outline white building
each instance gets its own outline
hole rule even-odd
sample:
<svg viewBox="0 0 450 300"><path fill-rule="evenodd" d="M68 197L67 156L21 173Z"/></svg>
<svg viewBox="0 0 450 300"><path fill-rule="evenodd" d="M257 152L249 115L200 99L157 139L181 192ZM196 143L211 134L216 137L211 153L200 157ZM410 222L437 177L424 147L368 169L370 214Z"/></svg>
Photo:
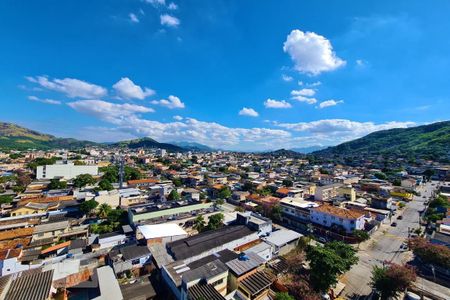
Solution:
<svg viewBox="0 0 450 300"><path fill-rule="evenodd" d="M350 233L357 229L362 230L364 229L365 221L365 214L359 211L346 209L329 205L323 205L316 208L312 208L310 212L310 218L311 222L327 227L338 226L342 227L347 233Z"/></svg>
<svg viewBox="0 0 450 300"><path fill-rule="evenodd" d="M37 166L36 177L39 180L46 179L61 178L68 179L66 180L72 179L82 174L88 174L94 176L98 176L98 166L94 165L75 165L70 162L63 163L63 162L55 163L57 164L51 165Z"/></svg>

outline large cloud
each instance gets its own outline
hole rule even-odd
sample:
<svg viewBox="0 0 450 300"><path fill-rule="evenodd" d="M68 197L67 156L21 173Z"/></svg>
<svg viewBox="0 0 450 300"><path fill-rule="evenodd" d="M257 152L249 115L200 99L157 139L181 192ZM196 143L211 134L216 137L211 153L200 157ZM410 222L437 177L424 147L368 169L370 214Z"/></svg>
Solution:
<svg viewBox="0 0 450 300"><path fill-rule="evenodd" d="M77 79L70 78L58 79L50 79L46 76L38 76L34 77L25 77L29 81L35 83L44 88L48 90L59 92L64 94L71 98L87 98L85 99L94 98L99 98L107 95L107 90L103 87L90 83Z"/></svg>
<svg viewBox="0 0 450 300"><path fill-rule="evenodd" d="M396 128L404 128L414 126L415 122L396 122L396 121L377 124L370 122L359 122L343 119L328 119L324 120L321 120L309 122L289 123L276 123L277 126L299 132L305 132L319 134L338 134L342 133L357 136L368 134L375 131Z"/></svg>
<svg viewBox="0 0 450 300"><path fill-rule="evenodd" d="M138 114L145 113L154 112L153 108L150 108L138 105L126 103L124 104L117 104L104 101L100 100L80 100L78 101L70 102L66 104L76 110L80 112L88 114L105 121L115 124L120 124L124 120L130 117L135 116Z"/></svg>
<svg viewBox="0 0 450 300"><path fill-rule="evenodd" d="M77 111L90 115L114 125L122 132L126 132L134 136L148 136L158 140L168 142L177 140L197 142L211 146L243 150L270 149L271 146L284 144L289 141L291 134L285 130L264 128L237 128L227 127L214 122L205 122L190 118L186 118L182 121L169 122L165 123L157 121L144 119L139 115L152 111L149 108L137 105L129 104L115 104L99 100L79 100L67 104Z"/></svg>
<svg viewBox="0 0 450 300"><path fill-rule="evenodd" d="M119 97L123 99L137 99L142 100L147 97L155 94L155 91L146 87L144 89L137 85L127 77L123 77L125 78L121 78L118 82L113 85L113 88L116 92Z"/></svg>
<svg viewBox="0 0 450 300"><path fill-rule="evenodd" d="M288 35L283 47L284 52L288 53L294 62L296 71L312 75L317 75L323 72L331 71L343 66L346 62L340 58L337 57L329 40L324 37L313 32L305 32L295 29Z"/></svg>

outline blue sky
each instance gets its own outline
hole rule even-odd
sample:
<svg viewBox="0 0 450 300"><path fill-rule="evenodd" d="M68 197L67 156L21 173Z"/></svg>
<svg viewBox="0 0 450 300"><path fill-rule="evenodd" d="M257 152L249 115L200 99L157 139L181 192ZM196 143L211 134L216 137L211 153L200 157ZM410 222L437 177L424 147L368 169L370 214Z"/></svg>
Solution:
<svg viewBox="0 0 450 300"><path fill-rule="evenodd" d="M430 4L424 1L201 1L158 0L98 1L7 1L0 2L0 84L0 120L14 122L49 134L105 142L148 136L160 141L193 141L215 147L237 150L261 150L337 144L382 129L410 126L449 119L450 19L450 2L443 0Z"/></svg>

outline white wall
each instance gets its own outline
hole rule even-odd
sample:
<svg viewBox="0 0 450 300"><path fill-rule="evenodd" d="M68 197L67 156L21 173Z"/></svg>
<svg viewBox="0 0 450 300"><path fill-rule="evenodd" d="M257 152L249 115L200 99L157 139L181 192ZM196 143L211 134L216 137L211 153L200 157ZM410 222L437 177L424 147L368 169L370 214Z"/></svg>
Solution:
<svg viewBox="0 0 450 300"><path fill-rule="evenodd" d="M98 166L79 165L75 166L76 165L70 164L59 164L40 166L37 167L36 178L40 180L43 179L52 179L56 177L62 177L66 179L72 179L79 175L84 174L89 174L94 176L98 175Z"/></svg>

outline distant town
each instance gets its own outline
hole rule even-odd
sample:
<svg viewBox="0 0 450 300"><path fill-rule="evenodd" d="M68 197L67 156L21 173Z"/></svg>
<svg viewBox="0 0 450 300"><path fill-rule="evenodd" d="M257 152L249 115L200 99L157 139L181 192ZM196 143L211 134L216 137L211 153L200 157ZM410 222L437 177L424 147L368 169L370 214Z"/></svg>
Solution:
<svg viewBox="0 0 450 300"><path fill-rule="evenodd" d="M8 150L0 153L0 262L1 299L11 300L18 299L177 299L181 300L258 299L355 299L380 296L384 299L417 295L425 299L449 299L450 263L450 166L424 158L410 161L405 159L387 160L382 157L358 160L351 164L333 163L326 159L283 151L259 154L217 151L195 151L175 152L160 148L88 147L78 149Z"/></svg>

